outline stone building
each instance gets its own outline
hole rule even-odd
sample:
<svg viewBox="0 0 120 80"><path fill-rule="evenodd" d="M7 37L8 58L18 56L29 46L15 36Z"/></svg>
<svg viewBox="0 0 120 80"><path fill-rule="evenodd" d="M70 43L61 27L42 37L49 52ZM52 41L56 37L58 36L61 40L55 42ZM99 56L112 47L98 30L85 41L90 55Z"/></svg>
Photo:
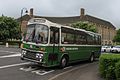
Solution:
<svg viewBox="0 0 120 80"><path fill-rule="evenodd" d="M79 16L65 17L51 17L41 16L37 16L33 14L34 12L33 13L33 8L31 8L30 11L29 15L24 15L22 18L22 24L20 25L22 25L21 29L23 33L26 29L26 25L29 19L33 17L36 18L44 18L52 22L57 23L64 25L69 25L76 22L81 21L86 21L93 24L97 26L96 28L98 33L101 34L102 38L102 44L105 45L112 45L113 43L113 41L112 41L114 37L116 34L116 30L115 26L111 24L111 23L107 21L93 16L87 15L85 13L85 9L81 8L80 13L80 15ZM19 21L21 18L18 18Z"/></svg>

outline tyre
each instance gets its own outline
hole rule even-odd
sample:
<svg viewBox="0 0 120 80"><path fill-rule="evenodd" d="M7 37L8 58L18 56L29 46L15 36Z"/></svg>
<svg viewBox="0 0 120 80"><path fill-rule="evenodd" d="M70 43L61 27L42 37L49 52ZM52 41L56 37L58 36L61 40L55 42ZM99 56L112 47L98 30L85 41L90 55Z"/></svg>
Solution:
<svg viewBox="0 0 120 80"><path fill-rule="evenodd" d="M68 62L68 58L64 56L63 56L60 62L60 68L63 68L67 66Z"/></svg>
<svg viewBox="0 0 120 80"><path fill-rule="evenodd" d="M105 52L106 52L105 48L104 51Z"/></svg>
<svg viewBox="0 0 120 80"><path fill-rule="evenodd" d="M89 57L89 62L93 62L94 60L94 54L91 54L90 59Z"/></svg>
<svg viewBox="0 0 120 80"><path fill-rule="evenodd" d="M25 59L21 57L21 60L23 60Z"/></svg>
<svg viewBox="0 0 120 80"><path fill-rule="evenodd" d="M117 53L120 53L118 52L120 51L116 50Z"/></svg>

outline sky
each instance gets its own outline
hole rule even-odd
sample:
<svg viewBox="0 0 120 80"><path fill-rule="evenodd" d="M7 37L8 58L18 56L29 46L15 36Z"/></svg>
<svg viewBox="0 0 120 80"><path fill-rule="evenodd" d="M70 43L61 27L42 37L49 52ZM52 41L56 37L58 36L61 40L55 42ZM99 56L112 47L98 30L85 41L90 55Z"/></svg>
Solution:
<svg viewBox="0 0 120 80"><path fill-rule="evenodd" d="M21 11L23 8L27 8L29 10L31 8L35 9L34 10L34 15L42 16L59 17L64 17L75 16L79 16L80 14L80 8L84 8L85 10L85 14L86 14L99 18L106 20L110 22L118 29L120 28L120 0L0 0L0 15L8 16L12 17L17 18L21 16ZM24 11L23 16L25 13Z"/></svg>

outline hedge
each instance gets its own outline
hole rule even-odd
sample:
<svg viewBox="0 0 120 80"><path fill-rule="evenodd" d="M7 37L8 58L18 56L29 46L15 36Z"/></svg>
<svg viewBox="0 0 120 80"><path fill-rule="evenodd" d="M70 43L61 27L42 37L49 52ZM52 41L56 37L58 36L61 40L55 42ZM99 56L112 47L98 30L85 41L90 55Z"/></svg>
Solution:
<svg viewBox="0 0 120 80"><path fill-rule="evenodd" d="M115 67L115 71L116 79L119 80L120 80L120 61L116 63Z"/></svg>
<svg viewBox="0 0 120 80"><path fill-rule="evenodd" d="M119 63L116 63L120 61L120 54L102 54L99 59L99 69L101 76L108 80L116 80L118 76L119 79L120 75L119 77L120 74L117 69L119 69L120 67ZM117 77L116 78L116 76L117 76Z"/></svg>

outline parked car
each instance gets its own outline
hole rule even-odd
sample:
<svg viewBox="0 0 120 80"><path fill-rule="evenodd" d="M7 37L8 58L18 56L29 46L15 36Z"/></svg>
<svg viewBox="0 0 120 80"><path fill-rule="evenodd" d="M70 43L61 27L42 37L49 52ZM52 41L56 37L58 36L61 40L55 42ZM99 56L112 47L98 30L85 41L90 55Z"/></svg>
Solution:
<svg viewBox="0 0 120 80"><path fill-rule="evenodd" d="M104 52L111 52L111 49L114 47L112 46L102 46L101 51Z"/></svg>
<svg viewBox="0 0 120 80"><path fill-rule="evenodd" d="M111 51L112 52L120 52L120 46L116 46L112 48Z"/></svg>

